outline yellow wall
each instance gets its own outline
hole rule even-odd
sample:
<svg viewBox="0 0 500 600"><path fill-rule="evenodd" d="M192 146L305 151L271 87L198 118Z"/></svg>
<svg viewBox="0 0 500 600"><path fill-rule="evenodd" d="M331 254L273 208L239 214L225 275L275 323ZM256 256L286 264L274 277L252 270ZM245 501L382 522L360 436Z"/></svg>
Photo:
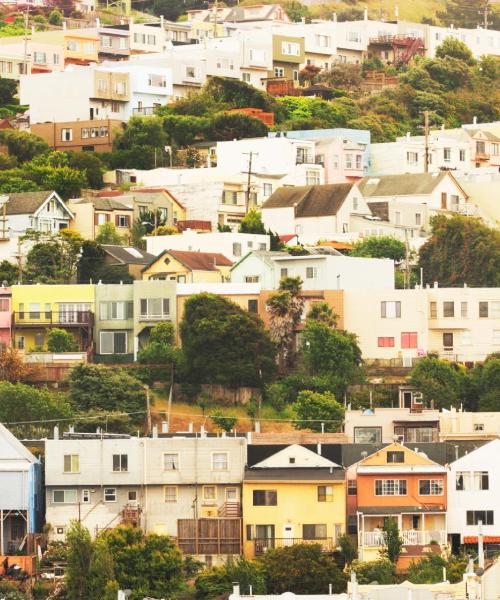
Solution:
<svg viewBox="0 0 500 600"><path fill-rule="evenodd" d="M181 263L168 254L164 254L158 260L143 271L142 276L144 280L152 279L159 275L164 276L168 279L178 279L179 276L185 276L187 283L220 283L230 278L230 267L221 267L216 271L192 271L187 268ZM164 264L166 260L170 260L168 264Z"/></svg>
<svg viewBox="0 0 500 600"><path fill-rule="evenodd" d="M284 525L293 525L293 538L302 538L302 524L327 524L327 538L335 538L335 524L340 524L343 534L345 530L346 496L344 481L306 481L271 482L267 480L261 483L254 481L243 482L242 500L243 528L243 550L246 558L254 558L254 542L247 539L247 525L275 525L275 539L284 538ZM253 506L253 490L277 490L277 506ZM318 485L333 485L333 502L319 502L317 489Z"/></svg>
<svg viewBox="0 0 500 600"><path fill-rule="evenodd" d="M429 459L408 449L400 444L393 444L384 448L373 455L368 457L361 462L362 466L368 466L372 465L377 466L390 464L392 466L397 470L397 464L393 463L387 463L387 451L400 451L404 452L404 463L399 463L405 465L434 465L435 463Z"/></svg>

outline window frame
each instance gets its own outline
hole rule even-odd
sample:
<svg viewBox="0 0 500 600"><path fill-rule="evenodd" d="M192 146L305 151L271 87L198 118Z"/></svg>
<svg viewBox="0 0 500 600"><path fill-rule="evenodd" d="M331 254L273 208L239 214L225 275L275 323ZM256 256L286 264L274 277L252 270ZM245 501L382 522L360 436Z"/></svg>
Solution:
<svg viewBox="0 0 500 600"><path fill-rule="evenodd" d="M177 503L178 501L178 486L174 485L166 485L162 487L164 487L164 494L163 492L164 499L164 503L173 504ZM171 489L169 490L175 490L175 500L168 500L167 497L167 490Z"/></svg>
<svg viewBox="0 0 500 600"><path fill-rule="evenodd" d="M80 473L80 454L63 454L63 472L66 474L76 474ZM66 461L69 457L69 469L66 468ZM76 468L74 468L73 462L76 458Z"/></svg>
<svg viewBox="0 0 500 600"><path fill-rule="evenodd" d="M178 452L164 452L162 455L162 463L163 471L165 472L169 472L171 471L176 472L180 472L181 467L180 458L180 453ZM173 462L174 466L171 468L166 468L166 457L168 456L172 456L177 458Z"/></svg>
<svg viewBox="0 0 500 600"><path fill-rule="evenodd" d="M128 454L123 454L112 454L112 471L115 473L121 473L128 472ZM115 459L118 458L118 463L119 464L115 465ZM119 468L114 468L117 466Z"/></svg>
<svg viewBox="0 0 500 600"><path fill-rule="evenodd" d="M229 471L229 452L225 451L212 451L211 454L211 470L216 472L220 472ZM225 457L225 467L220 468L220 467L216 468L215 463L216 465L215 456L217 455L224 455Z"/></svg>
<svg viewBox="0 0 500 600"><path fill-rule="evenodd" d="M394 496L403 497L408 495L408 480L404 479L386 479L374 479L374 496L380 497L383 496ZM395 485L393 487L394 493L384 493L384 487L386 492L388 491L389 487L389 481ZM377 483L381 483L380 487L381 493L377 493ZM401 488L404 487L404 493L401 493ZM404 482L404 486L400 485ZM396 487L395 482L398 482ZM396 488L397 490L398 493L396 493Z"/></svg>
<svg viewBox="0 0 500 600"><path fill-rule="evenodd" d="M418 483L419 485L419 496L444 496L444 479L429 479L419 479ZM422 484L426 483L427 481L429 485L429 491L430 492L426 493L422 491ZM436 492L436 491L433 492L433 486L434 490L440 487L440 491ZM435 486L439 483L440 485Z"/></svg>
<svg viewBox="0 0 500 600"><path fill-rule="evenodd" d="M322 503L327 502L334 502L334 490L333 485L328 485L325 484L317 486L317 501ZM320 490L325 490L321 493Z"/></svg>
<svg viewBox="0 0 500 600"><path fill-rule="evenodd" d="M118 501L117 488L115 487L104 487L103 490L103 502L108 503L115 503Z"/></svg>
<svg viewBox="0 0 500 600"><path fill-rule="evenodd" d="M78 504L78 489L52 489L52 504ZM64 498L62 501L55 501L55 493L62 493ZM66 494L70 492L74 493L74 500L66 500Z"/></svg>
<svg viewBox="0 0 500 600"><path fill-rule="evenodd" d="M253 489L252 492L252 506L278 506L278 493L277 489ZM263 494L262 501L256 502L256 494ZM269 498L271 501L269 502Z"/></svg>

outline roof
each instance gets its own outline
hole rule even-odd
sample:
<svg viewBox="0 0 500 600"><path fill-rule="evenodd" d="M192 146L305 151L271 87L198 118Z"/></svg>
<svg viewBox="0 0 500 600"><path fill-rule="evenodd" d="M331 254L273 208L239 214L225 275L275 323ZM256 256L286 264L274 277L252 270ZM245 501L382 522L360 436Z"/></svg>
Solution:
<svg viewBox="0 0 500 600"><path fill-rule="evenodd" d="M436 187L444 178L449 176L449 172L441 172L437 173L425 173L373 176L364 177L358 184L360 190L365 198L390 196L423 195L432 193Z"/></svg>
<svg viewBox="0 0 500 600"><path fill-rule="evenodd" d="M344 481L344 471L340 468L319 467L303 468L257 468L253 467L245 469L244 478L245 481L259 481L264 480L277 481L281 480L286 481L294 480L299 481L338 480Z"/></svg>
<svg viewBox="0 0 500 600"><path fill-rule="evenodd" d="M252 433L252 442L247 445L247 461L249 466L253 466L274 455L281 450L287 448L290 444L287 434L262 434ZM322 442L320 450L322 456L337 464L342 464L341 459L341 443ZM318 453L318 447L317 443L301 443L302 446L314 452ZM266 440L258 439L262 437L269 438L274 442L274 438L281 443L265 443ZM294 434L290 441L292 443L300 443ZM322 434L317 434L314 439L318 439ZM330 434L323 434L330 439ZM314 436L307 436L308 439ZM332 435L340 436L339 434Z"/></svg>
<svg viewBox="0 0 500 600"><path fill-rule="evenodd" d="M368 206L373 216L377 217L384 221L389 221L389 203L386 201L382 201L380 202L367 202Z"/></svg>
<svg viewBox="0 0 500 600"><path fill-rule="evenodd" d="M10 470L8 466L8 461L19 460L24 460L30 463L34 464L39 462L37 458L7 429L4 425L0 424L0 470Z"/></svg>
<svg viewBox="0 0 500 600"><path fill-rule="evenodd" d="M114 245L101 245L105 252L122 264L138 264L145 265L157 258L154 255L149 253L144 250L137 248Z"/></svg>
<svg viewBox="0 0 500 600"><path fill-rule="evenodd" d="M102 210L109 211L113 210L128 211L133 211L133 207L126 206L126 205L112 198L102 197L97 197L93 199L94 210Z"/></svg>
<svg viewBox="0 0 500 600"><path fill-rule="evenodd" d="M146 266L143 270L145 270L165 255L169 255L181 263L187 268L193 271L217 271L219 267L230 267L234 264L221 253L211 253L191 251L183 251L170 249L164 251L159 255L153 258Z"/></svg>
<svg viewBox="0 0 500 600"><path fill-rule="evenodd" d="M6 195L9 197L6 206L6 214L10 215L21 214L33 214L40 208L49 197L57 193L54 191L39 191L35 192L10 193Z"/></svg>
<svg viewBox="0 0 500 600"><path fill-rule="evenodd" d="M366 515L390 515L396 513L407 513L436 512L441 513L446 511L444 496L443 499L443 506L423 505L417 505L413 506L409 505L405 506L367 506L369 507L358 506L357 511Z"/></svg>
<svg viewBox="0 0 500 600"><path fill-rule="evenodd" d="M184 209L184 205L176 198L170 190L163 188L134 188L130 190L130 193L137 194L141 194L141 201L150 201L152 202L159 199L163 196L168 196L170 200L176 203L180 208Z"/></svg>
<svg viewBox="0 0 500 600"><path fill-rule="evenodd" d="M280 208L291 207L295 208L295 217L315 217L336 215L355 183L350 182L349 183L318 185L290 187L282 187L277 189L268 199L263 205L264 209Z"/></svg>
<svg viewBox="0 0 500 600"><path fill-rule="evenodd" d="M470 129L466 129L466 130L472 138L473 137L479 133L480 133L488 140L494 142L500 142L500 138L495 135L489 131L481 129L475 129L477 130Z"/></svg>

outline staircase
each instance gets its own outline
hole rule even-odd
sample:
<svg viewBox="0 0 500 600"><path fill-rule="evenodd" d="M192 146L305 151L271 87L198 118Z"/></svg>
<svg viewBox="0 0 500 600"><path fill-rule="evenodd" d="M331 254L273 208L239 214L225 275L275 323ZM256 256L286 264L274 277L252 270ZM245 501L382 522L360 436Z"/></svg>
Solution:
<svg viewBox="0 0 500 600"><path fill-rule="evenodd" d="M226 502L221 506L219 507L218 512L219 517L241 517L241 507L239 502Z"/></svg>

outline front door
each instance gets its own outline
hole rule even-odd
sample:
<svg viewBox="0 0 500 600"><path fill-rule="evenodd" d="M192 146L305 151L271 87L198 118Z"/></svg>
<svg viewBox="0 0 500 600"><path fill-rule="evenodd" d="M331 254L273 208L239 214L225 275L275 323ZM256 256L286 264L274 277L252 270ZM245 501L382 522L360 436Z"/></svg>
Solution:
<svg viewBox="0 0 500 600"><path fill-rule="evenodd" d="M285 546L289 546L293 545L293 525L287 524L285 524L283 530L283 545Z"/></svg>
<svg viewBox="0 0 500 600"><path fill-rule="evenodd" d="M412 392L406 391L408 392L403 392L403 400L404 408L412 409Z"/></svg>

